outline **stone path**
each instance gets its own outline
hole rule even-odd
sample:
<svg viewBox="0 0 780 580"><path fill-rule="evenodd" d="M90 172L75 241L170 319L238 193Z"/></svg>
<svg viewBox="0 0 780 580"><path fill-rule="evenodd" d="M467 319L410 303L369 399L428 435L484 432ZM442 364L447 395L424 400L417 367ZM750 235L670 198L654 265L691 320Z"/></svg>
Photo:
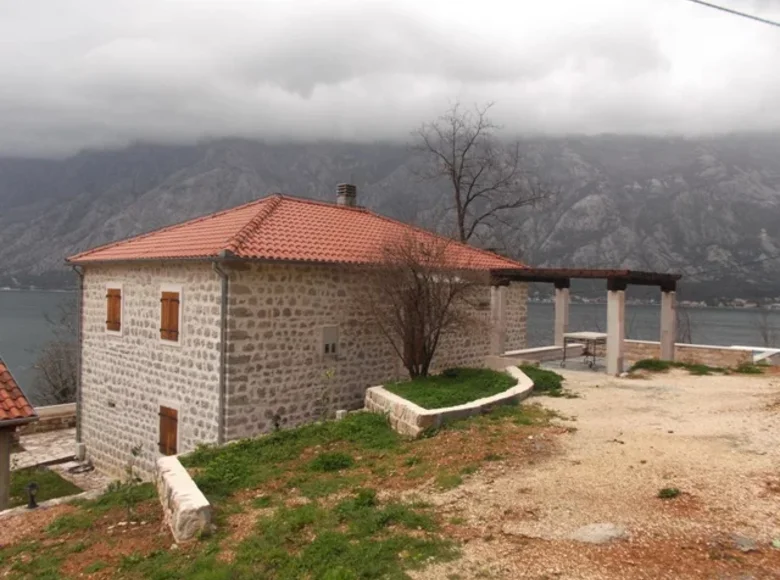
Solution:
<svg viewBox="0 0 780 580"><path fill-rule="evenodd" d="M16 470L41 464L47 464L73 458L75 447L75 428L28 435L20 437L20 443L24 451L11 454L11 469Z"/></svg>

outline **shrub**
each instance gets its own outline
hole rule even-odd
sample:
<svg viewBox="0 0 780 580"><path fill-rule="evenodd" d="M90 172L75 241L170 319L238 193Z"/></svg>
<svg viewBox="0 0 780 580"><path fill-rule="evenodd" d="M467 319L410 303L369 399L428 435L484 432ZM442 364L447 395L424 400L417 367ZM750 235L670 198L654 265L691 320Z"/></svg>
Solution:
<svg viewBox="0 0 780 580"><path fill-rule="evenodd" d="M658 493L658 497L662 499L673 499L679 496L682 492L677 488L672 487L670 488L664 488L660 489Z"/></svg>
<svg viewBox="0 0 780 580"><path fill-rule="evenodd" d="M742 363L734 369L736 373L745 374L763 374L764 369L760 366L752 363Z"/></svg>

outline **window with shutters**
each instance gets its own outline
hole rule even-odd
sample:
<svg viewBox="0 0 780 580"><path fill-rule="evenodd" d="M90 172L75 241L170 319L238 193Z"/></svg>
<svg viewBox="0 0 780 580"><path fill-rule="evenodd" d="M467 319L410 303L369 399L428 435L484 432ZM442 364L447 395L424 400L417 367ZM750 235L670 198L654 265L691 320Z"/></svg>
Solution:
<svg viewBox="0 0 780 580"><path fill-rule="evenodd" d="M163 288L161 294L160 336L161 340L168 342L178 343L180 338L181 310L181 289Z"/></svg>
<svg viewBox="0 0 780 580"><path fill-rule="evenodd" d="M339 326L325 326L322 330L322 354L335 357L339 354Z"/></svg>
<svg viewBox="0 0 780 580"><path fill-rule="evenodd" d="M177 447L178 443L178 413L176 409L164 406L160 406L159 415L159 450L162 455L174 455L178 453Z"/></svg>
<svg viewBox="0 0 780 580"><path fill-rule="evenodd" d="M107 285L106 292L106 331L113 333L121 333L122 325L122 289L120 285L115 284Z"/></svg>

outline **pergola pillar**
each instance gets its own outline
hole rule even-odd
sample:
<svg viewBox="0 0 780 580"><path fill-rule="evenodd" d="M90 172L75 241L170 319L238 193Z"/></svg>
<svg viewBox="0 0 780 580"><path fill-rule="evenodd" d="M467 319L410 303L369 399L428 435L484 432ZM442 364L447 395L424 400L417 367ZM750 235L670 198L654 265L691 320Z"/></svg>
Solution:
<svg viewBox="0 0 780 580"><path fill-rule="evenodd" d="M562 347L564 344L564 334L568 332L569 322L570 286L570 279L564 279L555 281L555 311L554 334L554 344Z"/></svg>
<svg viewBox="0 0 780 580"><path fill-rule="evenodd" d="M661 360L674 361L675 357L676 325L676 308L675 285L669 286L662 286L660 333L660 356Z"/></svg>
<svg viewBox="0 0 780 580"><path fill-rule="evenodd" d="M506 321L506 305L507 295L505 286L491 286L491 339L490 354L499 356L505 353L506 347L506 332L507 328Z"/></svg>
<svg viewBox="0 0 780 580"><path fill-rule="evenodd" d="M10 458L14 429L0 429L0 511L8 508L10 493Z"/></svg>
<svg viewBox="0 0 780 580"><path fill-rule="evenodd" d="M623 371L624 342L625 334L625 292L627 285L626 281L609 278L608 283L607 320L607 350L606 354L607 364L607 373L611 375L620 375Z"/></svg>

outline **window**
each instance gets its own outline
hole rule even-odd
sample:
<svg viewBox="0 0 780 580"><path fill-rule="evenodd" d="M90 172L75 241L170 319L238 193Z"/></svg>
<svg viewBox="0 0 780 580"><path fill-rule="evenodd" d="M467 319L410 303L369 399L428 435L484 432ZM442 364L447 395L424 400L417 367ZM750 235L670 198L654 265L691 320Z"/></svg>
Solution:
<svg viewBox="0 0 780 580"><path fill-rule="evenodd" d="M177 454L178 414L176 409L160 406L159 415L159 450L162 455L173 455Z"/></svg>
<svg viewBox="0 0 780 580"><path fill-rule="evenodd" d="M121 287L108 287L106 295L106 306L107 310L106 323L106 330L113 332L121 332L122 295L122 291Z"/></svg>
<svg viewBox="0 0 780 580"><path fill-rule="evenodd" d="M338 354L339 330L338 326L325 326L322 331L322 338L323 342L322 351L324 355L329 355L334 356Z"/></svg>
<svg viewBox="0 0 780 580"><path fill-rule="evenodd" d="M160 339L167 341L178 342L180 333L179 331L180 321L180 291L169 291L163 290L161 296L161 316Z"/></svg>

